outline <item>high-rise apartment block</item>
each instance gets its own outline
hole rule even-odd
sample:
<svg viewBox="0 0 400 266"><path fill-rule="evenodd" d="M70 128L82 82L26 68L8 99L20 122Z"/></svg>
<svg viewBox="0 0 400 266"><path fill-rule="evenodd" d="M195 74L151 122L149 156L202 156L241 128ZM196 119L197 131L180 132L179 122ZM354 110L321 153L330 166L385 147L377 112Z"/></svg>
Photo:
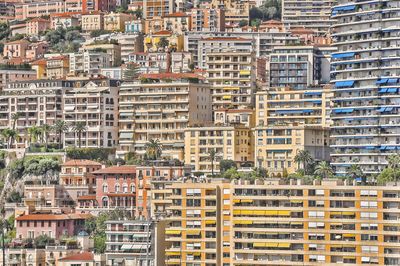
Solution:
<svg viewBox="0 0 400 266"><path fill-rule="evenodd" d="M163 154L175 159L183 159L184 139L184 131L188 126L195 125L199 125L212 121L211 94L211 86L202 82L201 77L191 73L164 73L160 74L148 74L142 75L140 82L130 82L122 84L120 90L120 99L119 138L120 150L117 152L120 156L129 152L134 152L142 156L146 153L146 143L152 140L159 140L163 147Z"/></svg>
<svg viewBox="0 0 400 266"><path fill-rule="evenodd" d="M338 21L333 30L333 42L338 51L332 55L332 81L334 85L334 93L332 118L333 122L331 135L332 139L332 164L335 168L337 174L345 174L351 165L360 165L366 174L373 174L380 173L387 164L387 156L399 150L399 130L398 94L400 71L398 66L400 53L398 46L400 35L398 9L400 5L399 1L367 2L354 2L339 0L338 5L333 8L332 16Z"/></svg>
<svg viewBox="0 0 400 266"><path fill-rule="evenodd" d="M172 193L172 204L169 208L171 212L165 231L166 239L165 262L169 265L272 265L276 266L289 265L310 265L333 264L356 265L400 265L397 231L400 227L399 218L400 190L399 186L358 186L338 180L315 181L307 185L301 182L268 179L252 181L238 180L227 183L220 181L175 183L171 185Z"/></svg>
<svg viewBox="0 0 400 266"><path fill-rule="evenodd" d="M329 0L325 1L317 0L282 0L282 19L285 25L290 28L302 27L313 30L315 32L320 35L326 35L329 31L334 21L334 20L331 16L331 10L332 6L336 4L337 0Z"/></svg>
<svg viewBox="0 0 400 266"><path fill-rule="evenodd" d="M171 0L144 0L143 3L143 18L146 19L152 19L156 17L160 17L160 18L166 15L170 14L174 12L175 8L174 2Z"/></svg>

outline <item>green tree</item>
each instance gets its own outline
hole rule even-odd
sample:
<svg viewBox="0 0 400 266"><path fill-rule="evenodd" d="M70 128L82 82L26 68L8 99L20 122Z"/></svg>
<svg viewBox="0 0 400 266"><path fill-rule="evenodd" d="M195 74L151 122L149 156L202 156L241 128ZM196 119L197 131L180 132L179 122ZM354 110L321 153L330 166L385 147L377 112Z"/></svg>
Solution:
<svg viewBox="0 0 400 266"><path fill-rule="evenodd" d="M0 40L4 40L5 39L9 36L10 33L10 29L8 24L6 23L0 23Z"/></svg>
<svg viewBox="0 0 400 266"><path fill-rule="evenodd" d="M378 185L384 185L389 182L393 182L398 180L398 177L400 173L400 171L392 168L385 168L377 177L377 181Z"/></svg>
<svg viewBox="0 0 400 266"><path fill-rule="evenodd" d="M53 127L47 124L45 124L41 126L41 132L43 141L45 145L45 149L47 152L48 148L48 143L49 133L53 131Z"/></svg>
<svg viewBox="0 0 400 266"><path fill-rule="evenodd" d="M37 126L32 126L27 129L29 137L29 141L30 143L35 142L37 142L41 134L41 129Z"/></svg>
<svg viewBox="0 0 400 266"><path fill-rule="evenodd" d="M62 147L62 134L66 132L68 132L69 128L68 124L64 121L62 120L58 120L53 127L53 128L56 133L59 145L59 149L63 148Z"/></svg>
<svg viewBox="0 0 400 266"><path fill-rule="evenodd" d="M98 37L102 35L111 33L111 31L101 29L97 30L91 31L90 36L92 38Z"/></svg>
<svg viewBox="0 0 400 266"><path fill-rule="evenodd" d="M156 160L161 157L162 151L162 146L159 139L156 140L152 139L148 142L147 142L145 146L146 150L146 157L149 159Z"/></svg>
<svg viewBox="0 0 400 266"><path fill-rule="evenodd" d="M227 170L222 173L222 177L226 179L239 179L241 176L237 170L237 169L233 167Z"/></svg>
<svg viewBox="0 0 400 266"><path fill-rule="evenodd" d="M7 137L8 141L8 145L7 143L8 148L12 148L12 146L14 142L19 136L17 130L13 129L12 129L7 128L2 131L2 135Z"/></svg>
<svg viewBox="0 0 400 266"><path fill-rule="evenodd" d="M139 65L138 65L134 63L129 63L124 71L123 76L124 81L132 81L137 80L140 74L140 69Z"/></svg>
<svg viewBox="0 0 400 266"><path fill-rule="evenodd" d="M356 164L352 164L348 169L347 171L347 175L351 180L355 180L357 178L361 178L364 184L365 182L365 177L363 172L360 166L361 165Z"/></svg>
<svg viewBox="0 0 400 266"><path fill-rule="evenodd" d="M50 244L54 244L56 240L50 237L45 234L41 234L43 235L40 235L34 239L34 244L35 248L44 248L48 245Z"/></svg>
<svg viewBox="0 0 400 266"><path fill-rule="evenodd" d="M221 160L220 163L220 172L222 173L232 168L237 168L237 167L236 163L232 160Z"/></svg>
<svg viewBox="0 0 400 266"><path fill-rule="evenodd" d="M87 131L87 127L85 123L83 122L77 122L72 128L73 131L78 134L78 147L81 148L81 144L82 134L86 132Z"/></svg>
<svg viewBox="0 0 400 266"><path fill-rule="evenodd" d="M239 23L239 27L243 27L248 25L249 21L248 23L248 20L241 20Z"/></svg>
<svg viewBox="0 0 400 266"><path fill-rule="evenodd" d="M298 164L298 168L300 168L302 166L305 171L307 172L308 167L313 161L313 159L309 151L305 150L301 150L299 151L298 151L294 158L294 161Z"/></svg>
<svg viewBox="0 0 400 266"><path fill-rule="evenodd" d="M398 154L392 154L387 157L388 164L388 168L397 169L399 169L400 167L400 155Z"/></svg>
<svg viewBox="0 0 400 266"><path fill-rule="evenodd" d="M169 42L167 38L163 37L161 37L159 41L156 45L158 49L163 49L169 46Z"/></svg>
<svg viewBox="0 0 400 266"><path fill-rule="evenodd" d="M215 149L211 148L212 149L209 149L208 153L208 157L211 163L211 168L213 178L214 176L214 163L216 159L216 153Z"/></svg>
<svg viewBox="0 0 400 266"><path fill-rule="evenodd" d="M329 163L325 161L320 161L322 162L319 162L315 169L314 174L320 176L325 179L331 177L333 174L333 170Z"/></svg>

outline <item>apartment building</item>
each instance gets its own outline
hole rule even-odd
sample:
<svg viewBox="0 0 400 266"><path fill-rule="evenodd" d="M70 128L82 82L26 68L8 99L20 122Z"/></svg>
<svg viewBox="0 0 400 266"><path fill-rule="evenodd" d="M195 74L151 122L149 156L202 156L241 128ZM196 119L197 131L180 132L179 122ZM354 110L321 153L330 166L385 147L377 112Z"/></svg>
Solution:
<svg viewBox="0 0 400 266"><path fill-rule="evenodd" d="M163 20L164 30L172 31L176 34L181 35L191 30L191 17L187 14L183 12L174 12L176 13L168 14L163 16Z"/></svg>
<svg viewBox="0 0 400 266"><path fill-rule="evenodd" d="M183 51L184 43L184 39L183 35L176 34L175 32L166 30L161 30L163 31L159 31L152 33L148 34L146 38L144 40L144 51L147 52L158 52L156 51L163 52L167 50L165 49L171 50L169 49L176 51ZM164 40L168 41L168 46L167 44L165 47L159 46L160 40Z"/></svg>
<svg viewBox="0 0 400 266"><path fill-rule="evenodd" d="M335 48L310 46L285 46L274 48L270 55L269 68L269 79L270 87L290 87L294 89L303 90L309 86L329 83L330 79L330 53L336 50Z"/></svg>
<svg viewBox="0 0 400 266"><path fill-rule="evenodd" d="M212 8L193 8L190 10L191 22L191 27L192 31L203 32L201 31L217 32L221 32L225 31L225 14L224 10L220 9Z"/></svg>
<svg viewBox="0 0 400 266"><path fill-rule="evenodd" d="M161 73L166 72L179 73L190 72L191 68L190 67L192 63L192 54L188 52L173 52L169 53L163 52L148 52L144 53L133 53L129 54L128 61L136 64L140 66L140 72L145 73Z"/></svg>
<svg viewBox="0 0 400 266"><path fill-rule="evenodd" d="M99 170L104 166L98 162L87 160L70 160L62 164L61 171L59 175L60 183L64 188L66 192L69 196L75 203L77 205L79 199L83 196L94 195L96 183L96 179L92 172Z"/></svg>
<svg viewBox="0 0 400 266"><path fill-rule="evenodd" d="M78 14L70 13L59 13L57 14L51 14L50 17L50 28L54 30L59 28L63 28L66 29L70 27L76 27L80 25L79 19L78 18Z"/></svg>
<svg viewBox="0 0 400 266"><path fill-rule="evenodd" d="M4 46L3 52L3 56L9 59L16 58L22 58L26 57L26 53L29 48L30 43L28 40L22 39L23 40L18 40L5 43Z"/></svg>
<svg viewBox="0 0 400 266"><path fill-rule="evenodd" d="M117 153L118 157L130 152L134 152L140 156L144 156L146 149L145 144L151 140L159 140L162 146L163 153L162 156L179 159L183 160L184 138L184 131L186 127L196 124L199 125L212 120L211 99L211 94L210 85L203 83L201 79L198 75L191 73L164 73L160 74L143 74L139 82L126 82L122 84L120 89L119 116L119 143L120 147Z"/></svg>
<svg viewBox="0 0 400 266"><path fill-rule="evenodd" d="M42 1L32 0L15 4L15 19L19 20L23 20L31 18L37 18L43 16L50 15L56 13L63 13L70 10L66 10L66 5L65 1L54 0L48 1Z"/></svg>
<svg viewBox="0 0 400 266"><path fill-rule="evenodd" d="M223 9L225 13L225 18L226 24L230 24L233 26L239 26L239 22L243 20L249 20L249 12L251 8L251 7L255 5L255 3L248 0L241 1L231 0L212 0L211 3L211 8L219 9Z"/></svg>
<svg viewBox="0 0 400 266"><path fill-rule="evenodd" d="M399 1L388 1L376 3L362 2L338 1L338 5L333 8L332 15L338 22L333 29L333 45L338 48L338 52L332 55L332 81L334 85L334 93L332 118L333 122L331 135L332 139L332 163L337 174L345 174L351 165L360 165L366 174L376 174L381 172L387 164L387 156L396 152L399 146L398 127L399 118L398 111L398 84L400 73L398 66L400 53L397 48L399 40L399 25L398 9L400 5Z"/></svg>
<svg viewBox="0 0 400 266"><path fill-rule="evenodd" d="M205 173L219 172L219 162L222 160L232 160L238 163L254 162L254 138L251 128L241 124L231 124L196 127L188 127L185 131L185 164L191 165L193 171L197 171ZM214 162L211 162L209 154L212 149L216 152L216 158Z"/></svg>
<svg viewBox="0 0 400 266"><path fill-rule="evenodd" d="M96 11L97 12L92 12L84 14L81 17L81 26L83 31L91 31L104 29L104 14L100 12Z"/></svg>
<svg viewBox="0 0 400 266"><path fill-rule="evenodd" d="M125 29L125 23L131 20L132 19L132 15L123 13L117 13L111 12L111 13L104 15L104 28L105 30L114 31L118 31L123 32Z"/></svg>
<svg viewBox="0 0 400 266"><path fill-rule="evenodd" d="M63 134L64 147L76 147L80 146L85 147L114 147L118 142L118 94L120 83L118 80L98 79L75 81L74 87L65 91L63 98L63 107L62 111L64 120L72 126L79 122L85 123L86 131L82 133L80 139L77 132L70 131Z"/></svg>
<svg viewBox="0 0 400 266"><path fill-rule="evenodd" d="M88 75L95 75L100 73L102 68L112 67L112 59L110 55L106 51L101 49L95 50L86 50L86 49L75 53L71 53L69 56L70 67L70 72L76 75L79 73L85 73Z"/></svg>
<svg viewBox="0 0 400 266"><path fill-rule="evenodd" d="M83 51L105 52L109 55L110 59L110 63L109 61L110 66L112 66L116 67L121 65L121 46L114 38L113 40L95 41L91 43L83 45L82 48Z"/></svg>
<svg viewBox="0 0 400 266"><path fill-rule="evenodd" d="M4 70L0 70L0 91L4 91L3 90L7 85L9 83L17 81L25 81L34 79L36 76L36 72L32 70L19 70L8 69Z"/></svg>
<svg viewBox="0 0 400 266"><path fill-rule="evenodd" d="M58 120L63 119L62 110L62 98L63 92L67 87L72 86L72 82L63 80L33 80L28 81L17 81L12 83L8 83L0 95L0 128L13 128L14 123L12 118L14 114L19 113L19 118L15 122L15 126L19 136L11 146L25 149L27 143L29 143L29 138L26 131L26 127L36 126L40 126L44 124L53 125ZM49 142L55 137L54 134L50 134Z"/></svg>
<svg viewBox="0 0 400 266"><path fill-rule="evenodd" d="M172 213L165 231L167 248L165 252L167 265L191 265L195 262L199 265L213 264L218 265L319 265L324 264L365 265L399 265L398 235L395 233L400 225L398 221L399 213L398 209L400 190L397 185L389 184L385 186L359 186L337 180L314 181L313 185L307 185L295 180L288 182L281 180L266 179L253 181L237 180L227 183L220 181L175 183L171 185Z"/></svg>
<svg viewBox="0 0 400 266"><path fill-rule="evenodd" d="M147 20L152 19L155 17L160 17L160 18L166 15L171 14L175 11L175 5L173 1L171 0L158 0L152 1L148 0L144 0L143 3L143 18Z"/></svg>
<svg viewBox="0 0 400 266"><path fill-rule="evenodd" d="M58 79L65 78L69 72L69 57L67 56L58 56L54 57L46 58L46 71L45 71L47 79Z"/></svg>
<svg viewBox="0 0 400 266"><path fill-rule="evenodd" d="M50 28L50 21L45 19L39 18L35 18L30 20L26 23L26 34L29 36L37 36L45 31Z"/></svg>
<svg viewBox="0 0 400 266"><path fill-rule="evenodd" d="M298 166L293 161L297 153L301 150L308 150L315 160L329 160L329 127L331 123L330 118L330 101L332 97L332 93L329 85L322 87L310 87L306 90L299 90L287 88L271 88L265 91L261 91L256 94L256 112L255 145L256 161L258 166L266 168L273 176L281 176L285 174L295 172Z"/></svg>
<svg viewBox="0 0 400 266"><path fill-rule="evenodd" d="M147 220L111 220L106 222L106 248L105 252L107 259L107 265L142 265L155 266L155 247L156 246L155 237L156 230L154 222Z"/></svg>
<svg viewBox="0 0 400 266"><path fill-rule="evenodd" d="M303 28L312 30L316 33L320 35L326 35L329 31L335 20L331 16L331 8L338 2L335 0L322 1L314 0L282 0L282 20L286 27L293 28Z"/></svg>

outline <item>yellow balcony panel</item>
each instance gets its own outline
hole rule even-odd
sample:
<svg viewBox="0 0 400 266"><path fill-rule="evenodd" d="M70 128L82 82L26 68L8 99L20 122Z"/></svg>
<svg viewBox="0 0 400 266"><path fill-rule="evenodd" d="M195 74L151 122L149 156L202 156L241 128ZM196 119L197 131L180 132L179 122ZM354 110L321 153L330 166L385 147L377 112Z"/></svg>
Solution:
<svg viewBox="0 0 400 266"><path fill-rule="evenodd" d="M352 215L355 215L355 212L342 212L342 215L350 215L348 216Z"/></svg>
<svg viewBox="0 0 400 266"><path fill-rule="evenodd" d="M303 203L303 201L301 200L290 200L291 203Z"/></svg>
<svg viewBox="0 0 400 266"><path fill-rule="evenodd" d="M294 225L303 225L303 223L301 222L292 222L289 224Z"/></svg>
<svg viewBox="0 0 400 266"><path fill-rule="evenodd" d="M343 259L356 259L356 257L354 256L343 256Z"/></svg>
<svg viewBox="0 0 400 266"><path fill-rule="evenodd" d="M291 211L278 211L278 215L281 216L290 216L291 215Z"/></svg>
<svg viewBox="0 0 400 266"><path fill-rule="evenodd" d="M174 235L177 234L181 234L181 231L177 230L166 230L166 234L170 234Z"/></svg>
<svg viewBox="0 0 400 266"><path fill-rule="evenodd" d="M278 243L265 243L265 247L278 247Z"/></svg>
<svg viewBox="0 0 400 266"><path fill-rule="evenodd" d="M247 210L241 210L240 213L242 215L253 215L253 211Z"/></svg>
<svg viewBox="0 0 400 266"><path fill-rule="evenodd" d="M350 233L347 233L343 234L343 237L354 237L357 235Z"/></svg>
<svg viewBox="0 0 400 266"><path fill-rule="evenodd" d="M269 211L265 211L265 215L271 216L279 214L278 213L278 211L268 210Z"/></svg>
<svg viewBox="0 0 400 266"><path fill-rule="evenodd" d="M231 95L224 95L223 98L225 100L230 100L231 99Z"/></svg>
<svg viewBox="0 0 400 266"><path fill-rule="evenodd" d="M241 220L233 222L236 224L242 224L247 225L248 224L252 224L253 222L249 220Z"/></svg>
<svg viewBox="0 0 400 266"><path fill-rule="evenodd" d="M330 225L343 225L343 223L330 223ZM331 214L332 214L332 213L331 212Z"/></svg>
<svg viewBox="0 0 400 266"><path fill-rule="evenodd" d="M223 90L240 90L240 88L238 87L224 87Z"/></svg>
<svg viewBox="0 0 400 266"><path fill-rule="evenodd" d="M200 230L189 230L185 233L188 235L199 235L200 234Z"/></svg>
<svg viewBox="0 0 400 266"><path fill-rule="evenodd" d="M340 215L343 213L341 212L330 212L330 214L335 215Z"/></svg>
<svg viewBox="0 0 400 266"><path fill-rule="evenodd" d="M242 203L251 203L254 201L251 199L243 199L239 201Z"/></svg>
<svg viewBox="0 0 400 266"><path fill-rule="evenodd" d="M175 252L167 251L166 254L168 256L179 256L182 254L179 252Z"/></svg>
<svg viewBox="0 0 400 266"><path fill-rule="evenodd" d="M250 75L251 71L250 73L250 70L241 70L240 73L240 75Z"/></svg>
<svg viewBox="0 0 400 266"><path fill-rule="evenodd" d="M241 211L239 210L234 210L233 213L235 215L240 215L241 213Z"/></svg>
<svg viewBox="0 0 400 266"><path fill-rule="evenodd" d="M263 215L261 216L265 215L265 211L261 210L255 210L254 212L253 210L253 215Z"/></svg>
<svg viewBox="0 0 400 266"><path fill-rule="evenodd" d="M235 199L234 198L233 203L240 203L240 199Z"/></svg>
<svg viewBox="0 0 400 266"><path fill-rule="evenodd" d="M253 247L265 247L265 243L253 243Z"/></svg>
<svg viewBox="0 0 400 266"><path fill-rule="evenodd" d="M291 244L289 243L280 243L279 242L278 247L283 248L290 248Z"/></svg>
<svg viewBox="0 0 400 266"><path fill-rule="evenodd" d="M216 221L205 221L205 224L208 225L216 224Z"/></svg>

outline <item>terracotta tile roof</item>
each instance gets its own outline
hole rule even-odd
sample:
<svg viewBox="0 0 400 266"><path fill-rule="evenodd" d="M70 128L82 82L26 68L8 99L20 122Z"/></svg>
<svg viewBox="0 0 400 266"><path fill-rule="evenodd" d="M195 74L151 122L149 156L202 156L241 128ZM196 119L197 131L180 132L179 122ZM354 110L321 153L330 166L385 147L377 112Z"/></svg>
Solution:
<svg viewBox="0 0 400 266"><path fill-rule="evenodd" d="M24 39L20 39L22 40L18 40L5 43L6 45L13 44L30 44L30 42Z"/></svg>
<svg viewBox="0 0 400 266"><path fill-rule="evenodd" d="M70 261L83 262L92 261L94 260L94 256L93 253L89 252L83 252L81 253L72 255L62 258L59 259L59 261Z"/></svg>
<svg viewBox="0 0 400 266"><path fill-rule="evenodd" d="M73 15L79 15L83 13L79 12L65 12L63 13L59 13L51 14L50 17L69 17Z"/></svg>
<svg viewBox="0 0 400 266"><path fill-rule="evenodd" d="M87 219L91 217L93 217L89 214L79 214L76 213L72 214L33 214L23 215L16 218L17 221L29 221L56 220L67 220L74 219L72 220L83 219Z"/></svg>
<svg viewBox="0 0 400 266"><path fill-rule="evenodd" d="M135 174L136 172L136 166L130 165L124 165L122 166L113 166L106 168L101 169L94 172L92 173L95 174Z"/></svg>
<svg viewBox="0 0 400 266"><path fill-rule="evenodd" d="M197 78L201 79L202 77L194 73L172 73L166 72L168 73L155 73L143 74L140 76L141 78L156 79L173 79L192 78Z"/></svg>
<svg viewBox="0 0 400 266"><path fill-rule="evenodd" d="M47 63L46 59L39 59L34 61L30 64L33 65L46 65Z"/></svg>
<svg viewBox="0 0 400 266"><path fill-rule="evenodd" d="M182 12L177 12L163 16L166 17L188 17L188 15L186 13Z"/></svg>
<svg viewBox="0 0 400 266"><path fill-rule="evenodd" d="M167 30L163 30L153 33L153 35L172 35L172 32Z"/></svg>
<svg viewBox="0 0 400 266"><path fill-rule="evenodd" d="M202 40L209 41L250 41L250 39L248 39L237 37L208 37L210 38L205 38Z"/></svg>
<svg viewBox="0 0 400 266"><path fill-rule="evenodd" d="M88 160L70 160L66 162L61 166L102 166L102 164L94 161Z"/></svg>
<svg viewBox="0 0 400 266"><path fill-rule="evenodd" d="M76 199L81 200L96 200L96 195L82 195L84 196L80 196Z"/></svg>

